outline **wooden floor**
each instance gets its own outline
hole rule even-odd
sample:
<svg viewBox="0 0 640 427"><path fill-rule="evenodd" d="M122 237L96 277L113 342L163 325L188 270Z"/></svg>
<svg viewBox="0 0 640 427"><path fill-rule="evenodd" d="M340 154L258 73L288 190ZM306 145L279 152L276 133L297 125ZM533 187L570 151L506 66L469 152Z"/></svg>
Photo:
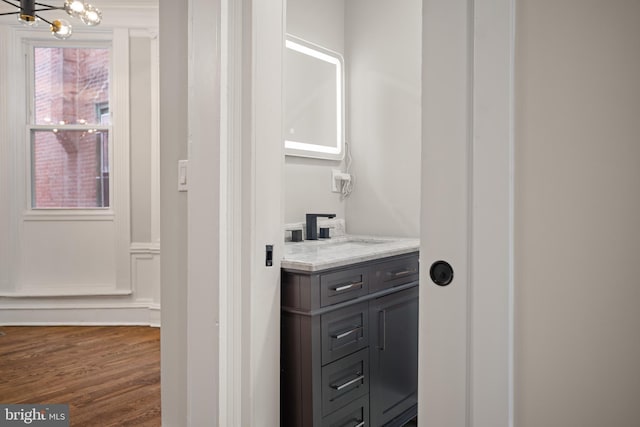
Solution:
<svg viewBox="0 0 640 427"><path fill-rule="evenodd" d="M110 426L160 426L160 332L159 328L122 326L114 327L63 326L59 327L0 327L0 403L6 404L15 403L48 404L64 403L69 404L71 426L105 427Z"/></svg>

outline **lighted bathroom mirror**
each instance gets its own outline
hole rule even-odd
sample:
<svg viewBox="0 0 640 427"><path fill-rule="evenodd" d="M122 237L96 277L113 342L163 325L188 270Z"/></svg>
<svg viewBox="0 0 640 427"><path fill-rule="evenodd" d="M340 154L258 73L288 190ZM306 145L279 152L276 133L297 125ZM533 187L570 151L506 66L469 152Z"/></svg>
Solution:
<svg viewBox="0 0 640 427"><path fill-rule="evenodd" d="M284 143L286 155L336 160L341 160L344 155L344 86L343 57L337 53L291 35L287 35L284 56Z"/></svg>

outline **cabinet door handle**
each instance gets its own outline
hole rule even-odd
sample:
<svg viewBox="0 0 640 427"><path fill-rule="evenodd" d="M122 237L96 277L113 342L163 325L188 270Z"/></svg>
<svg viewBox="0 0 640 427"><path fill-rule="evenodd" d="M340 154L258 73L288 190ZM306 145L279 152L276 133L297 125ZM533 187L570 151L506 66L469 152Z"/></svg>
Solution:
<svg viewBox="0 0 640 427"><path fill-rule="evenodd" d="M364 427L365 425L364 419L363 421L362 421L354 426L355 427Z"/></svg>
<svg viewBox="0 0 640 427"><path fill-rule="evenodd" d="M338 385L331 385L330 387L334 389L335 390L339 391L353 384L361 381L364 379L364 375L360 373L360 375L342 384Z"/></svg>
<svg viewBox="0 0 640 427"><path fill-rule="evenodd" d="M332 288L332 290L336 292L340 292L345 290L350 289L353 287L362 287L363 283L362 281L358 282L354 282L344 285Z"/></svg>
<svg viewBox="0 0 640 427"><path fill-rule="evenodd" d="M357 326L352 329L342 333L338 334L331 334L332 338L339 339L345 338L346 337L351 334L360 330L364 327L361 326Z"/></svg>
<svg viewBox="0 0 640 427"><path fill-rule="evenodd" d="M381 310L383 311L379 311L379 347L380 351L384 351L386 346L386 310Z"/></svg>

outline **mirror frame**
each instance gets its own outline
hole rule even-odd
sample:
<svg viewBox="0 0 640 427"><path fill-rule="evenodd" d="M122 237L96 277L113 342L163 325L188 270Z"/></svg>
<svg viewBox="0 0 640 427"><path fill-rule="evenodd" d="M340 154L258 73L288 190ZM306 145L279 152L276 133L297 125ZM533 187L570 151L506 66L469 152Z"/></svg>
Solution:
<svg viewBox="0 0 640 427"><path fill-rule="evenodd" d="M336 128L336 144L332 146L315 144L307 142L295 141L284 138L284 143L285 155L333 160L341 160L344 158L345 136L345 84L344 61L343 56L338 53L290 34L286 34L285 41L285 49L290 49L328 63L335 66L336 78L336 113L337 117ZM286 117L286 111L283 111L283 117ZM283 128L283 135L287 135L286 134ZM286 81L282 84L286 85Z"/></svg>

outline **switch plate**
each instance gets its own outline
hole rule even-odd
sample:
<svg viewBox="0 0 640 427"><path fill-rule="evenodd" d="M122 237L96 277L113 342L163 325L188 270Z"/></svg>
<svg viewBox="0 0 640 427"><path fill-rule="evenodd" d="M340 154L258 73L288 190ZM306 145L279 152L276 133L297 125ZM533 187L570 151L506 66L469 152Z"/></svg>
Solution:
<svg viewBox="0 0 640 427"><path fill-rule="evenodd" d="M188 191L188 160L178 160L178 191Z"/></svg>

